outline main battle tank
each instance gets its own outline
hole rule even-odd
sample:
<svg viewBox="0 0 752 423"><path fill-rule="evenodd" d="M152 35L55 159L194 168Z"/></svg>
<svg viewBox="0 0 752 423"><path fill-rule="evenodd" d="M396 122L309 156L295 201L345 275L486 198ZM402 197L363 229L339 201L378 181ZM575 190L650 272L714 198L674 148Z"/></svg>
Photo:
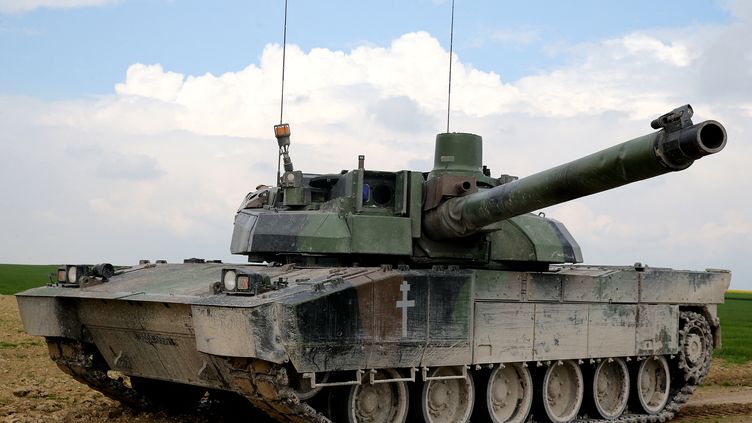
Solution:
<svg viewBox="0 0 752 423"><path fill-rule="evenodd" d="M562 223L530 211L684 168L703 156L719 152L726 145L726 131L716 120L693 124L691 107L683 106L651 122L655 132L525 178L494 176L482 163L481 137L469 133L438 134L432 172L366 170L362 155L357 169L330 174L309 174L293 169L288 125L274 127L284 168L276 186L261 186L245 197L235 217L231 251L248 257L248 264L228 264L192 259L180 264L144 262L134 267L67 265L59 269L56 282L17 295L25 331L46 338L53 361L77 380L129 405L188 405L206 397L223 399L237 394L278 422L464 422L589 421L649 422L670 420L707 374L713 349L721 344L717 309L731 280L726 270L683 271L643 266L583 266L580 247Z"/></svg>

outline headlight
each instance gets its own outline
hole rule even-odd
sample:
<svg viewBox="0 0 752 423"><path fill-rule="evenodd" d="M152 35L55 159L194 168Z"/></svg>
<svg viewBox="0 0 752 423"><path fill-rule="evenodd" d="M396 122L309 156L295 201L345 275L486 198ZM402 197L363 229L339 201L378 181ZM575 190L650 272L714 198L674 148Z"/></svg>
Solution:
<svg viewBox="0 0 752 423"><path fill-rule="evenodd" d="M250 284L250 279L248 275L238 275L236 281L237 279L237 289L245 291L249 290Z"/></svg>
<svg viewBox="0 0 752 423"><path fill-rule="evenodd" d="M57 273L57 283L66 283L66 281L67 271L65 267L59 267Z"/></svg>
<svg viewBox="0 0 752 423"><path fill-rule="evenodd" d="M223 282L225 290L230 291L231 291L235 290L236 286L236 272L233 270L228 270L224 272L223 278Z"/></svg>
<svg viewBox="0 0 752 423"><path fill-rule="evenodd" d="M75 285L80 283L81 280L86 277L90 275L90 266L86 265L65 265L64 269L63 267L59 268L58 273L58 279L60 283L73 284ZM63 275L62 283L60 278ZM61 271L65 272L61 276Z"/></svg>
<svg viewBox="0 0 752 423"><path fill-rule="evenodd" d="M67 282L70 283L77 283L77 277L78 273L77 266L69 266L67 270Z"/></svg>

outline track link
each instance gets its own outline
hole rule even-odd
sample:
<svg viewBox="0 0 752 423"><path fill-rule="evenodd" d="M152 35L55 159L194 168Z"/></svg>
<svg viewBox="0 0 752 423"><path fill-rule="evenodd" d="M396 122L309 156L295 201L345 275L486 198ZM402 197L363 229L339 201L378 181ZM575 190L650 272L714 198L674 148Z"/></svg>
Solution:
<svg viewBox="0 0 752 423"><path fill-rule="evenodd" d="M234 386L240 389L240 393L246 398L257 408L279 422L310 423L328 423L332 421L305 402L300 402L291 386L290 388L286 369L278 365L260 360L236 359L238 360L230 360L231 369L230 373Z"/></svg>
<svg viewBox="0 0 752 423"><path fill-rule="evenodd" d="M50 357L62 371L73 377L76 381L85 384L112 399L134 408L145 408L151 405L147 398L127 386L122 378L114 379L107 374L109 369L106 363L96 350L81 342L62 338L46 338Z"/></svg>

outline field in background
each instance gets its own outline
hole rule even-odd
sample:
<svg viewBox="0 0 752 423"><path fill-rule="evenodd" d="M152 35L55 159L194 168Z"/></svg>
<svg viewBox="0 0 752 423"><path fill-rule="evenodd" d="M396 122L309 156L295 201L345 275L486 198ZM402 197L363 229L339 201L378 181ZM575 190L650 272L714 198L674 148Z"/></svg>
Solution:
<svg viewBox="0 0 752 423"><path fill-rule="evenodd" d="M735 291L733 290L726 293L726 303L718 306L718 313L721 321L722 333L722 348L715 352L715 357L720 357L729 362L738 363L744 363L752 360L752 292L746 291Z"/></svg>
<svg viewBox="0 0 752 423"><path fill-rule="evenodd" d="M48 281L48 274L55 273L58 267L57 265L28 265L6 264L0 264L0 295L9 295L30 288L45 285Z"/></svg>

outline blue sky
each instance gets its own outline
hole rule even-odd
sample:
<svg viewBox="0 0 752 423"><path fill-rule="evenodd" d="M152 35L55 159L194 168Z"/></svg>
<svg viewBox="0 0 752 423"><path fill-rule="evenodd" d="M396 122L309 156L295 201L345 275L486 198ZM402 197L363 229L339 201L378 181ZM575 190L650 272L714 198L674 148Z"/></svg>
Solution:
<svg viewBox="0 0 752 423"><path fill-rule="evenodd" d="M0 208L0 263L136 262L140 259L179 261L189 256L242 261L228 253L234 213L244 195L260 183L272 183L278 158L270 127L278 120L283 2L147 0L0 0L0 198L9 199ZM682 104L692 103L696 121L713 118L725 124L730 138L726 150L683 171L546 209L547 216L563 221L581 245L586 262L602 264L644 264L691 269L728 268L734 271L733 287L752 289L752 195L752 179L746 175L752 144L752 2L741 0L667 2L537 1L457 1L451 130L479 133L484 137L484 158L494 174L528 175L650 132L650 120ZM445 130L450 1L321 2L290 0L285 113L293 128L292 158L298 169L324 173L357 166L357 156L365 153L369 169L430 171L435 133Z"/></svg>
<svg viewBox="0 0 752 423"><path fill-rule="evenodd" d="M195 75L239 70L257 58L266 43L282 43L283 1L230 1L210 2L191 0L124 0L103 6L60 9L43 7L31 11L0 14L0 57L5 58L0 76L0 92L31 95L47 99L57 99L110 92L114 84L122 80L126 68L133 63L158 63L173 71ZM605 2L595 0L506 2L459 0L456 5L455 50L463 61L482 69L496 71L508 82L529 74L548 70L568 59L565 54L557 53L555 49L590 40L616 37L633 30L724 23L730 19L727 11L717 2L695 0L681 3L647 1ZM364 43L383 45L405 33L422 30L433 34L443 45L448 46L450 1L336 1L320 2L291 0L289 7L288 40L306 50L316 47L347 51Z"/></svg>

